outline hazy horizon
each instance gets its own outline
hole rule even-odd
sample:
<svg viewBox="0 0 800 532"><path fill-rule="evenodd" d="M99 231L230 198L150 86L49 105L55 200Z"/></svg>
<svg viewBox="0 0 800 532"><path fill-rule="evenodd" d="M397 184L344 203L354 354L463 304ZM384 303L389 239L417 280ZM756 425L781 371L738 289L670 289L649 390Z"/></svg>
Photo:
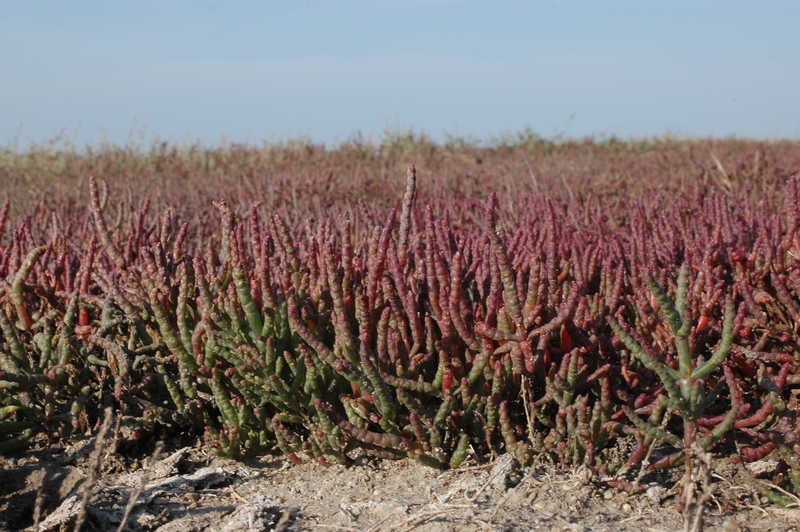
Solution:
<svg viewBox="0 0 800 532"><path fill-rule="evenodd" d="M379 141L383 136L411 131L441 143L451 137L483 141L528 129L542 137L648 139L664 137L703 138L800 139L800 106L796 95L800 80L800 4L785 0L759 4L739 1L677 2L591 1L541 2L411 1L403 3L348 1L331 4L318 1L220 4L208 1L141 2L122 4L87 1L67 4L43 0L0 5L0 146L43 145L58 137L75 146L150 144L157 139L173 144L217 145L223 142L257 145L303 139L330 147L357 137Z"/></svg>

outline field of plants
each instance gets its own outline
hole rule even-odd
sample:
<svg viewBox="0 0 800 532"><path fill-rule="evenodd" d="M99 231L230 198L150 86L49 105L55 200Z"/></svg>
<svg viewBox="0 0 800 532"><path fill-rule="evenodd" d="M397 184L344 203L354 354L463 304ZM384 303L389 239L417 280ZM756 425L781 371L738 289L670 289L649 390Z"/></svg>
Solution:
<svg viewBox="0 0 800 532"><path fill-rule="evenodd" d="M544 458L566 468L582 468L603 486L633 494L644 491L643 477L651 471L676 467L683 473L673 503L697 530L714 490L713 464L722 458L736 465L761 462L762 496L780 507L796 507L800 490L800 199L796 177L800 170L800 143L726 140L553 141L524 134L487 147L398 136L375 145L353 141L333 150L301 142L258 148L231 146L212 149L156 145L147 150L109 147L83 153L45 148L0 154L0 454L11 457L96 436L110 407L113 429L129 449L151 449L158 440L201 441L229 459L278 453L295 463L350 464L359 457L406 458L443 470L511 454L523 466Z"/></svg>

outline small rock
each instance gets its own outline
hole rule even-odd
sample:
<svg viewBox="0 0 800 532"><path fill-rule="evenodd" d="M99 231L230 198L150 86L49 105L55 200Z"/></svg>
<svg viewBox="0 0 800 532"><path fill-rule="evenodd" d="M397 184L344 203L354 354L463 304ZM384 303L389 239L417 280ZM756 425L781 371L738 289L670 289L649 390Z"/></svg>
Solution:
<svg viewBox="0 0 800 532"><path fill-rule="evenodd" d="M525 498L525 494L519 490L515 490L511 495L508 500L508 504L513 506L522 503Z"/></svg>
<svg viewBox="0 0 800 532"><path fill-rule="evenodd" d="M603 494L603 498L607 500L609 500L613 498L614 497L614 493L611 489L607 489Z"/></svg>
<svg viewBox="0 0 800 532"><path fill-rule="evenodd" d="M625 513L631 513L632 511L632 506L628 503L624 503L621 508Z"/></svg>
<svg viewBox="0 0 800 532"><path fill-rule="evenodd" d="M748 469L751 473L756 474L770 472L774 470L778 463L776 460L761 459L755 462L747 463L744 464L746 469Z"/></svg>
<svg viewBox="0 0 800 532"><path fill-rule="evenodd" d="M511 453L499 457L489 474L494 477L491 483L492 488L499 492L505 492L508 488L510 475L518 469L519 464Z"/></svg>
<svg viewBox="0 0 800 532"><path fill-rule="evenodd" d="M646 495L652 504L656 506L660 505L661 502L668 490L664 487L657 484L658 483L650 484L646 491Z"/></svg>
<svg viewBox="0 0 800 532"><path fill-rule="evenodd" d="M722 525L722 530L725 532L740 532L742 529L741 524L734 519L726 519Z"/></svg>

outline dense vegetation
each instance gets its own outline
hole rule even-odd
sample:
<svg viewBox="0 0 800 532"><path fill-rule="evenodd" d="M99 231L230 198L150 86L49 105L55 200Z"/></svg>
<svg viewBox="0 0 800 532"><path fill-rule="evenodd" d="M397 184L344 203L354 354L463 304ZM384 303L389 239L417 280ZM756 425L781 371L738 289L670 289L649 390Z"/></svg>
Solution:
<svg viewBox="0 0 800 532"><path fill-rule="evenodd" d="M467 457L510 451L523 463L544 452L564 465L587 465L614 485L636 490L638 470L685 466L688 472L708 450L748 462L774 457L778 464L764 475L787 490L800 493L800 338L800 200L794 175L800 168L800 145L792 142L759 143L742 141L553 142L522 135L488 147L397 137L376 146L353 142L334 150L302 143L258 149L236 146L211 150L158 145L149 151L110 148L82 153L42 149L0 153L0 283L0 453L14 452L30 442L90 436L104 407L112 406L134 441L174 432L204 436L228 456L281 449L292 461L348 462L355 452L416 459L436 467L456 467ZM632 441L632 452L619 459L621 440Z"/></svg>

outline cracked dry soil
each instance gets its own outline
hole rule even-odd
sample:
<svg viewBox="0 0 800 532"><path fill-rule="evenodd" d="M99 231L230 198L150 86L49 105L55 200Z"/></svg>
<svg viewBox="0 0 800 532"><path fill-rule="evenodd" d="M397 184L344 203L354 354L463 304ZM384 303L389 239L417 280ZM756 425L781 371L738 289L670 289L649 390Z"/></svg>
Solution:
<svg viewBox="0 0 800 532"><path fill-rule="evenodd" d="M680 473L644 476L645 492L634 496L609 488L585 470L566 471L546 462L522 469L506 454L487 464L468 463L455 470L438 471L411 460L392 461L359 457L353 466L323 466L313 460L298 466L281 457L260 457L238 462L217 458L199 445L163 454L152 468L142 468L144 458L130 459L109 448L104 456L99 480L93 490L83 530L102 531L118 529L132 493L143 487L124 529L168 532L300 530L377 531L563 530L568 531L681 531L684 521L674 505ZM88 443L49 451L29 451L14 458L0 458L0 531L34 530L37 492L40 500L38 530L45 532L72 530L80 509L81 487L88 475ZM706 530L743 531L800 531L800 510L773 507L758 495L759 483L747 469L722 458L714 463L715 495L706 512ZM147 471L147 484L142 486L143 472Z"/></svg>

